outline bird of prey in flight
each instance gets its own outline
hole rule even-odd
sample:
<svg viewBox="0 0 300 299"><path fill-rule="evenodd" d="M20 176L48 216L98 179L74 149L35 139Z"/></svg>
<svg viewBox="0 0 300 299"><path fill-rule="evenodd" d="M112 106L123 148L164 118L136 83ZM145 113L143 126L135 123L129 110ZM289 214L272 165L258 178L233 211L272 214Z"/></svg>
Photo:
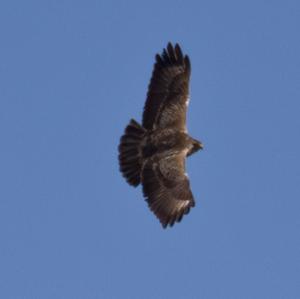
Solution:
<svg viewBox="0 0 300 299"><path fill-rule="evenodd" d="M163 227L172 226L176 222L180 222L183 216L188 213L195 204L188 177L185 168L185 159L203 147L202 143L188 135L186 124L186 113L189 100L189 82L191 71L190 58L183 54L179 45L168 43L161 55L157 54L144 108L142 124L132 119L127 126L119 144L119 160L120 170L128 183L135 187L142 183L144 197L148 204L150 209L160 221Z"/></svg>

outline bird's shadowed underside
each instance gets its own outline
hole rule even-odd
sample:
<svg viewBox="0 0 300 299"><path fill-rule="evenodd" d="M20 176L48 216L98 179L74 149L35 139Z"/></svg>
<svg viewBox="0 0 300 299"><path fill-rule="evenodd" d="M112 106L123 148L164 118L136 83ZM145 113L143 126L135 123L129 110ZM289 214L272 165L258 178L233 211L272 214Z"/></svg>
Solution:
<svg viewBox="0 0 300 299"><path fill-rule="evenodd" d="M176 222L180 222L183 216L188 213L195 203L185 169L185 158L202 148L202 144L188 135L186 127L186 112L189 99L189 81L191 70L189 56L183 55L178 43L174 47L170 42L165 50L164 48L162 55L156 55L156 60L148 90L147 97L144 109L142 125L132 119L126 128L119 145L119 163L121 172L129 184L136 187L141 183L143 187L143 194L151 210L160 221L163 227L171 226Z"/></svg>

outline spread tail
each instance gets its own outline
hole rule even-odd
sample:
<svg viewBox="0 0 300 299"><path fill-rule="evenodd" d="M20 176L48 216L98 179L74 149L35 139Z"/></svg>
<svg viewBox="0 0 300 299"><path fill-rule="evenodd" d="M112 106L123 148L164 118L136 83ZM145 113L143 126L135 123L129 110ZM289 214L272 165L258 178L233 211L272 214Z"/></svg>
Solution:
<svg viewBox="0 0 300 299"><path fill-rule="evenodd" d="M129 184L134 186L138 186L140 182L141 162L140 145L143 138L145 134L146 130L138 123L132 119L128 125L125 130L125 132L121 139L119 147L119 160L120 170L125 178Z"/></svg>

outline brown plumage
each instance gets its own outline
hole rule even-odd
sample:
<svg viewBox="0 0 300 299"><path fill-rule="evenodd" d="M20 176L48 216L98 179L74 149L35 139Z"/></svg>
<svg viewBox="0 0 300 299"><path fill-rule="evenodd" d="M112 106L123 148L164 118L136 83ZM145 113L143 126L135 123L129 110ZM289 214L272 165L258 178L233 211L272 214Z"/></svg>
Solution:
<svg viewBox="0 0 300 299"><path fill-rule="evenodd" d="M161 55L156 54L156 60L148 90L147 97L144 109L142 126L132 119L126 129L119 146L119 158L120 170L129 184L137 186L141 183L143 187L143 194L150 208L160 221L163 226L172 225L176 222L180 222L184 214L188 213L191 207L195 205L188 178L185 172L185 158L202 148L202 143L188 136L186 126L186 112L189 99L189 81L191 70L189 56L183 55L180 46L169 43Z"/></svg>

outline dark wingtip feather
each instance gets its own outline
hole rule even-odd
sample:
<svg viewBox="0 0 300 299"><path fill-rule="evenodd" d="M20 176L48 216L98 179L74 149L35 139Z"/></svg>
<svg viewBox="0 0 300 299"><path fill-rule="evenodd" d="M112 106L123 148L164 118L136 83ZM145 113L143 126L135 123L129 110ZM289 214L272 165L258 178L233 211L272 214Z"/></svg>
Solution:
<svg viewBox="0 0 300 299"><path fill-rule="evenodd" d="M164 230L165 228L166 230L168 223L164 222L161 222L161 224Z"/></svg>
<svg viewBox="0 0 300 299"><path fill-rule="evenodd" d="M175 53L174 50L173 45L170 43L168 43L167 48L170 59L172 62L172 63L176 63L177 62L177 58Z"/></svg>
<svg viewBox="0 0 300 299"><path fill-rule="evenodd" d="M180 222L182 220L184 213L181 212L178 216L177 218L177 222Z"/></svg>
<svg viewBox="0 0 300 299"><path fill-rule="evenodd" d="M171 42L169 41L167 45L168 50L169 48L173 48L173 46Z"/></svg>
<svg viewBox="0 0 300 299"><path fill-rule="evenodd" d="M189 58L187 55L184 56L180 46L177 42L174 47L171 42L168 42L167 46L164 48L161 54L156 54L155 57L156 63L156 67L160 68L161 67L175 65L181 65L185 68L187 73L190 73L191 69L191 66Z"/></svg>
<svg viewBox="0 0 300 299"><path fill-rule="evenodd" d="M175 48L175 52L178 60L181 64L183 61L183 55L180 47L178 43L176 43Z"/></svg>
<svg viewBox="0 0 300 299"><path fill-rule="evenodd" d="M156 54L155 57L156 62L161 63L162 60L159 54Z"/></svg>
<svg viewBox="0 0 300 299"><path fill-rule="evenodd" d="M181 48L179 44L177 42L174 47L171 42L168 42L167 46L163 50L161 55L156 54L156 61L163 65L171 65L175 64L178 65L182 65L184 66L187 73L190 74L191 70L191 65L190 60L188 55L184 56Z"/></svg>
<svg viewBox="0 0 300 299"><path fill-rule="evenodd" d="M187 72L190 73L191 71L191 65L190 60L188 55L187 54L184 58L185 67Z"/></svg>
<svg viewBox="0 0 300 299"><path fill-rule="evenodd" d="M169 55L166 49L163 49L162 57L165 63L170 64L171 62Z"/></svg>

